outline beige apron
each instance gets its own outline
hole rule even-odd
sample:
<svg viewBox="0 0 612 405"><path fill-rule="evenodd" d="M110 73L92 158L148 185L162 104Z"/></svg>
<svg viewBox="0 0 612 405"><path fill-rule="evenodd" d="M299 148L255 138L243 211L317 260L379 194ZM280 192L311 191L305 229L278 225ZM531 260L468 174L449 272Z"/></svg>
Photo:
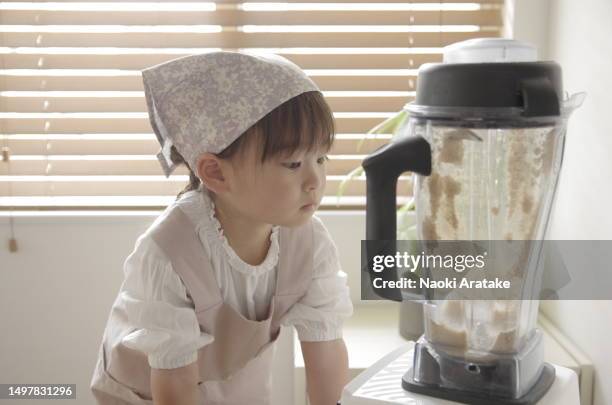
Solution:
<svg viewBox="0 0 612 405"><path fill-rule="evenodd" d="M200 376L199 388L203 404L271 404L271 368L275 344L280 331L280 319L305 293L312 278L312 240L313 236L311 222L296 228L281 227L279 231L279 243L280 249L276 287L266 318L262 320L249 320L224 302L209 261L193 225L180 208L173 207L168 216L151 227L151 236L171 261L173 268L181 278L193 302L201 330L214 336L214 341L197 351ZM126 313L117 300L111 310L114 325L109 322L106 327L90 387L99 405L153 404L150 386L150 367L145 353L127 348L121 344L122 338L136 329L119 327L127 322Z"/></svg>

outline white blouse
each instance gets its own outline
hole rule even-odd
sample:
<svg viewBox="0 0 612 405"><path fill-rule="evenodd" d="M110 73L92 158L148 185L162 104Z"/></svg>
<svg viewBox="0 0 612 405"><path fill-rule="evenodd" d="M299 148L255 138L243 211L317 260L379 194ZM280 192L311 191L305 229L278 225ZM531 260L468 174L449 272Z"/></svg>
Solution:
<svg viewBox="0 0 612 405"><path fill-rule="evenodd" d="M196 361L198 349L214 341L214 336L201 331L194 309L194 304L178 274L172 268L171 263L147 232L137 239L134 250L127 258L124 264L125 277L115 304L125 308L129 322L123 325L133 331L121 339L124 346L147 353L149 365L153 368L171 369L181 367ZM273 227L270 248L264 261L255 267L240 259L229 244L215 215L214 204L207 192L201 189L185 193L156 219L155 223L165 217L176 203L195 225L196 231L209 258L225 302L248 319L259 320L264 319L276 287L276 276L279 253L278 226ZM323 341L341 338L343 321L352 315L353 308L349 295L346 273L341 270L336 246L319 218L313 215L314 243L313 278L305 295L281 318L281 325L287 326L292 325L296 328L300 341Z"/></svg>

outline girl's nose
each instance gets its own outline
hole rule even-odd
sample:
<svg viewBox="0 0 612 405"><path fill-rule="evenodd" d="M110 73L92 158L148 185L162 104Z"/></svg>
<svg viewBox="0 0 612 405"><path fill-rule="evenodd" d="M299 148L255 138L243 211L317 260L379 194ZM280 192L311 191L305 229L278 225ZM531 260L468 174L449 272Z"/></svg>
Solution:
<svg viewBox="0 0 612 405"><path fill-rule="evenodd" d="M304 183L304 187L306 191L310 191L318 189L322 184L325 178L325 174L320 170L316 167L310 167L306 174Z"/></svg>

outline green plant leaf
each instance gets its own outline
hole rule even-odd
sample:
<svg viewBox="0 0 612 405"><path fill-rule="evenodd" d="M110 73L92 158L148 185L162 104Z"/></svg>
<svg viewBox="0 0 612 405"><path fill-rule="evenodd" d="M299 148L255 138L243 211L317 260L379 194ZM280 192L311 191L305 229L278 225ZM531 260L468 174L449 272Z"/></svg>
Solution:
<svg viewBox="0 0 612 405"><path fill-rule="evenodd" d="M406 121L408 117L408 112L402 109L402 110L393 115L369 130L364 138L360 140L357 146L357 151L359 151L366 139L373 139L368 137L370 135L374 135L374 140L378 134L391 133L393 138L395 138L399 130ZM344 193L347 183L365 172L361 165L351 171L341 182L336 195L337 199L337 207L340 206L340 198ZM398 214L402 212L414 210L414 199L407 204L399 209Z"/></svg>
<svg viewBox="0 0 612 405"><path fill-rule="evenodd" d="M394 115L388 118L371 129L366 133L366 137L360 140L357 146L357 151L360 151L362 146L366 139L368 139L367 135L373 135L388 133L394 134L399 129L406 119L408 115L404 109ZM374 140L376 138L374 135Z"/></svg>
<svg viewBox="0 0 612 405"><path fill-rule="evenodd" d="M403 213L407 211L411 211L415 210L415 201L414 196L410 201L399 208L397 212L399 213Z"/></svg>
<svg viewBox="0 0 612 405"><path fill-rule="evenodd" d="M337 195L336 193L337 199L337 206L341 205L340 204L340 198L343 194L345 189L348 182L353 179L360 176L364 173L364 170L362 166L358 166L349 173L341 182L338 188Z"/></svg>

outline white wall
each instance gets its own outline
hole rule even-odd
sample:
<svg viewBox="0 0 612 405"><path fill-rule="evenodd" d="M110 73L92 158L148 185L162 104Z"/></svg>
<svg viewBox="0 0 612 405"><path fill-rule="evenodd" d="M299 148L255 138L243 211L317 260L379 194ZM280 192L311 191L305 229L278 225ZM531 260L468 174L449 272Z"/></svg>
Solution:
<svg viewBox="0 0 612 405"><path fill-rule="evenodd" d="M19 252L9 254L6 242L9 237L8 218L0 217L0 235L3 243L0 252L0 318L2 322L0 381L4 383L65 383L77 384L77 404L94 404L89 385L106 320L123 278L123 262L134 246L135 238L147 228L152 217L85 217L17 217L14 221L15 236L19 245ZM30 401L35 404L41 401Z"/></svg>
<svg viewBox="0 0 612 405"><path fill-rule="evenodd" d="M537 46L540 58L547 58L548 48L548 38L549 34L548 29L549 24L548 11L551 2L556 0L506 0L504 4L503 17L504 15L504 30L503 37L512 38L527 42Z"/></svg>
<svg viewBox="0 0 612 405"><path fill-rule="evenodd" d="M558 62L562 66L564 85L568 92L587 91L586 103L571 117L557 197L551 220L550 239L586 240L601 239L612 240L612 159L612 75L612 0L515 0L506 5L506 9L514 9L515 20L512 27L515 38L532 42L540 48L540 55ZM612 301L558 301L545 303L542 310L593 360L596 371L594 390L594 405L612 405L612 385L608 384L612 376L612 346L609 341L612 334ZM586 276L588 269L573 269L585 272L576 276Z"/></svg>

